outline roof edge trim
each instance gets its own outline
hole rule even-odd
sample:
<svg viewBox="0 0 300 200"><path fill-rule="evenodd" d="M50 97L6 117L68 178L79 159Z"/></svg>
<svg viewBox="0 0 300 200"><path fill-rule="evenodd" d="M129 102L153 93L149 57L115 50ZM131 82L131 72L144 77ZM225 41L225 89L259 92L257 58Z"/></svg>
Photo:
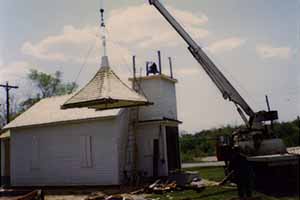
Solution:
<svg viewBox="0 0 300 200"><path fill-rule="evenodd" d="M27 128L44 127L52 125L61 125L71 123L81 123L89 121L105 120L114 119L119 115L119 113L116 115L106 116L82 119L73 120L59 121L55 122L45 123L36 124L19 126L3 128L0 133L2 133L8 130L18 129Z"/></svg>

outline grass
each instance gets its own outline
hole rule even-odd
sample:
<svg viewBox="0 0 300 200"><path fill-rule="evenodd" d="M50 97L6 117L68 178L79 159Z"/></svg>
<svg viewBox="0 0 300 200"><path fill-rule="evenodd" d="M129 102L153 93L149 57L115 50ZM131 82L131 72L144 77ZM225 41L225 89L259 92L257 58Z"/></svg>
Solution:
<svg viewBox="0 0 300 200"><path fill-rule="evenodd" d="M168 193L161 195L154 195L150 196L150 199L161 200L201 200L229 200L237 197L237 191L235 187L230 187L226 186L222 187L215 186L213 187L207 187L206 189L199 193L195 191L190 190L178 191ZM196 167L194 168L190 168L186 171L197 171L202 178L207 179L213 181L221 181L224 177L223 167ZM300 198L296 196L288 197L274 197L255 192L254 195L256 197L261 197L262 200L300 200Z"/></svg>
<svg viewBox="0 0 300 200"><path fill-rule="evenodd" d="M236 198L237 198L237 192L235 188L217 187L209 187L211 188L206 188L206 189L199 193L196 192L191 190L181 191L179 191L167 193L163 195L153 195L152 194L151 199L160 200L208 200L230 200ZM260 199L265 200L299 200L299 197L280 197L280 198L269 196L263 194L257 193L254 194L255 197L260 197Z"/></svg>
<svg viewBox="0 0 300 200"><path fill-rule="evenodd" d="M222 167L195 167L193 168L189 168L185 170L188 171L195 171L199 173L199 176L205 179L213 181L217 181L218 182L224 179L225 175L224 172L224 168Z"/></svg>
<svg viewBox="0 0 300 200"><path fill-rule="evenodd" d="M236 193L235 189L222 188L218 187L212 187L210 188L198 193L194 191L190 190L188 190L172 192L162 195L154 195L150 198L160 200L195 200L199 199L204 200L219 200L236 197Z"/></svg>

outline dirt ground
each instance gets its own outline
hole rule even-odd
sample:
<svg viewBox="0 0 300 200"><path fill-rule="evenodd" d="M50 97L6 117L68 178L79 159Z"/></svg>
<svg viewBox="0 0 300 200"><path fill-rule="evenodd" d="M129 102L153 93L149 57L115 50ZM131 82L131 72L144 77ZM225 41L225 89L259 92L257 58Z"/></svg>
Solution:
<svg viewBox="0 0 300 200"><path fill-rule="evenodd" d="M83 200L88 196L86 195L46 195L45 198L45 200Z"/></svg>
<svg viewBox="0 0 300 200"><path fill-rule="evenodd" d="M83 200L92 195L93 194L102 194L106 196L108 196L114 194L127 194L133 191L137 190L137 188L133 187L103 187L105 188L99 187L90 188L92 187L87 187L85 188L60 188L56 190L45 190L45 200ZM145 196L141 195L130 195L131 198L135 200L145 200Z"/></svg>

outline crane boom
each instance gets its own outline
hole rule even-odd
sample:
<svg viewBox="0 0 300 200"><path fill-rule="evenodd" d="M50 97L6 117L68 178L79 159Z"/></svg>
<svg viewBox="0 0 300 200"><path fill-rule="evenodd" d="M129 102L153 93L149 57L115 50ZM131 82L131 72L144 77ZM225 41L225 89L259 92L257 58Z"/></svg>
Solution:
<svg viewBox="0 0 300 200"><path fill-rule="evenodd" d="M217 67L213 62L201 48L184 29L169 12L160 2L159 0L149 0L150 5L153 5L162 15L177 32L185 41L188 45L189 50L194 57L199 63L220 91L222 94L224 99L227 99L233 102L237 107L239 113L246 124L251 126L253 121L264 121L269 118L276 118L276 116L277 112L266 115L266 111L255 113L248 104ZM248 121L244 114L245 112L249 117Z"/></svg>

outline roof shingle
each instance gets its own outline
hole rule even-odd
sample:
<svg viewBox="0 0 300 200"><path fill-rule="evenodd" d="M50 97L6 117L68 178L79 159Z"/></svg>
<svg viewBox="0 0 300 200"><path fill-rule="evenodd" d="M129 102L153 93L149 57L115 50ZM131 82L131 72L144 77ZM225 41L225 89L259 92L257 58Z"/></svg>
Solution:
<svg viewBox="0 0 300 200"><path fill-rule="evenodd" d="M39 125L57 123L75 121L82 120L95 119L100 118L113 117L118 115L121 109L116 109L101 111L96 111L92 109L84 108L77 108L65 110L62 110L60 107L65 101L71 97L71 95L64 95L66 96L54 97L47 98L41 100L4 127L4 129L8 129L20 127L34 126Z"/></svg>

